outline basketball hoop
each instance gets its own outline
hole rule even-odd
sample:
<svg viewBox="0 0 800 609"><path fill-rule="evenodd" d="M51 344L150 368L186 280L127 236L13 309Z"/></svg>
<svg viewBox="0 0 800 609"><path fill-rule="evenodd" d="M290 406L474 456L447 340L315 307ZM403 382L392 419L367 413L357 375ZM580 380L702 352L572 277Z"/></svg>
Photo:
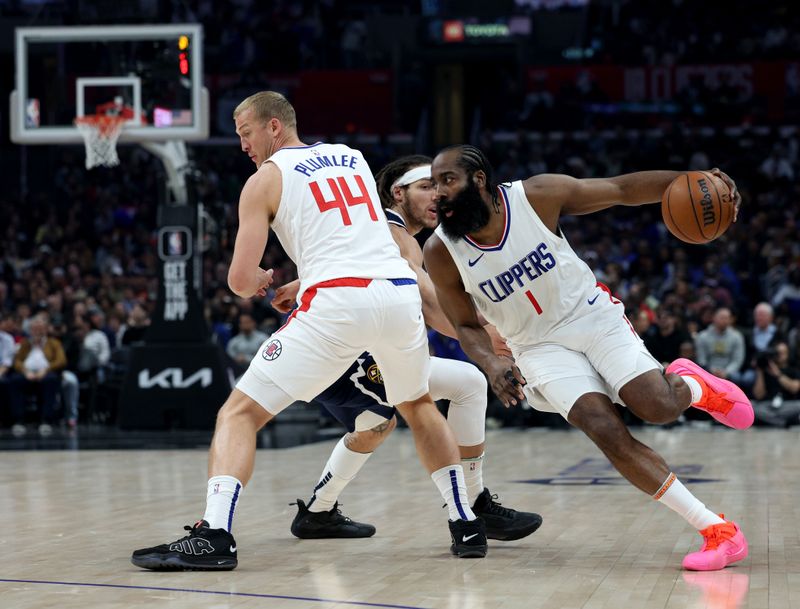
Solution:
<svg viewBox="0 0 800 609"><path fill-rule="evenodd" d="M90 169L97 166L113 167L119 164L116 146L124 124L129 119L120 115L95 114L75 118L74 122L84 140L86 155L86 168Z"/></svg>

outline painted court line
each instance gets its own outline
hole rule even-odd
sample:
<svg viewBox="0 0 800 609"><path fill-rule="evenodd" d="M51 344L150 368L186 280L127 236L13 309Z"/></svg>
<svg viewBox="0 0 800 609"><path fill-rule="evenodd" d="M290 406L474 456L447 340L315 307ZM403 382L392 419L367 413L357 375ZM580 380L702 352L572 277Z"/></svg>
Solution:
<svg viewBox="0 0 800 609"><path fill-rule="evenodd" d="M177 588L149 586L123 585L80 582L69 582L38 580L10 579L0 578L0 582L13 583L88 587L160 591L178 592L215 595L272 599L329 603L333 603L363 607L372 607L386 609L425 609L421 607L402 605L341 600L307 597L266 594L221 591Z"/></svg>

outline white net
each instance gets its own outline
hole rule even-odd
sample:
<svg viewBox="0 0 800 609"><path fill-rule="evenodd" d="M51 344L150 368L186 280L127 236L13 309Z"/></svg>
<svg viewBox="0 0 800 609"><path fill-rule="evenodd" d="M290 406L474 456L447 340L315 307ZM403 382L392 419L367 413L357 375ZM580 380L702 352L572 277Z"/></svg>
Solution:
<svg viewBox="0 0 800 609"><path fill-rule="evenodd" d="M119 164L119 159L117 154L116 145L126 120L123 116L100 115L91 115L75 118L75 124L83 138L85 144L86 158L86 168L90 169L97 166L113 167Z"/></svg>

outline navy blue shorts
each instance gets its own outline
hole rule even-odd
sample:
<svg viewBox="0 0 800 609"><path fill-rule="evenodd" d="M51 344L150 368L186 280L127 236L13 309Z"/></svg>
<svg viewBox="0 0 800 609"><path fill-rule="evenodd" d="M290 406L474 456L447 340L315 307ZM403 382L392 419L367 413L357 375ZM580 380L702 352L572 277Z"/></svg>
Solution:
<svg viewBox="0 0 800 609"><path fill-rule="evenodd" d="M363 353L336 382L316 397L314 401L320 404L351 432L355 431L355 424L357 417L365 411L370 411L388 420L394 416L396 409L386 401L385 389L380 371L372 356L368 353Z"/></svg>

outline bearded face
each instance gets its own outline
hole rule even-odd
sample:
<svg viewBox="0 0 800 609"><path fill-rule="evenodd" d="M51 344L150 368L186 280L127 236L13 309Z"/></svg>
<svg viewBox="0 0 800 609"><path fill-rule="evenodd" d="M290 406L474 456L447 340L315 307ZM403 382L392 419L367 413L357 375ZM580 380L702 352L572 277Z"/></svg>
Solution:
<svg viewBox="0 0 800 609"><path fill-rule="evenodd" d="M465 187L460 192L447 198L440 198L437 202L437 217L444 232L450 239L459 239L470 233L475 232L486 226L490 218L490 212L488 207L481 195L480 190L470 176Z"/></svg>

